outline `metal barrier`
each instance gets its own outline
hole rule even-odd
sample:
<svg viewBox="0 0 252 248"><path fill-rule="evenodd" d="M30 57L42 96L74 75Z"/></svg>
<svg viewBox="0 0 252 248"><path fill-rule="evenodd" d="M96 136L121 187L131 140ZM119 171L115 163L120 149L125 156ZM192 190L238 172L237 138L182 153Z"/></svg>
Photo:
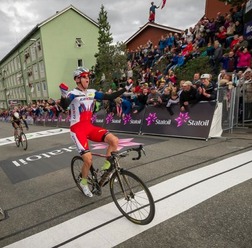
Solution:
<svg viewBox="0 0 252 248"><path fill-rule="evenodd" d="M241 111L242 119L242 123L243 127L247 122L252 122L252 81L251 79L249 80L244 82L241 89L241 93L242 93L241 97L240 102L242 102L242 107Z"/></svg>
<svg viewBox="0 0 252 248"><path fill-rule="evenodd" d="M237 93L239 89L236 87L225 86L221 86L218 88L217 101L222 104L222 129L225 130L232 130L234 126L238 124L238 116L239 102L239 98Z"/></svg>

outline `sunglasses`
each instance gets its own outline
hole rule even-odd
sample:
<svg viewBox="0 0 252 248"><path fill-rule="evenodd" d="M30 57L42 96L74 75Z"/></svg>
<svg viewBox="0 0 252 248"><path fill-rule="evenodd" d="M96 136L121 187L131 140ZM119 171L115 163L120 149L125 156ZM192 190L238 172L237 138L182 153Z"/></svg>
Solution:
<svg viewBox="0 0 252 248"><path fill-rule="evenodd" d="M80 78L89 79L89 76L80 76Z"/></svg>

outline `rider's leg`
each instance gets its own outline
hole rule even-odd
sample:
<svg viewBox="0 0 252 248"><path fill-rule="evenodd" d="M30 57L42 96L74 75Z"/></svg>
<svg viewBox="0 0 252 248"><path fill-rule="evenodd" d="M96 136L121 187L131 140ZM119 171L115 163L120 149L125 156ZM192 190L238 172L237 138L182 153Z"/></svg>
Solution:
<svg viewBox="0 0 252 248"><path fill-rule="evenodd" d="M90 168L92 164L92 156L91 152L87 152L87 153L82 154L83 161L82 172L82 179L80 184L81 188L82 186L83 192L86 196L91 197L93 196L92 192L89 189L87 179Z"/></svg>
<svg viewBox="0 0 252 248"><path fill-rule="evenodd" d="M72 128L72 129L70 133L73 140L77 147L78 152L79 152L82 157L83 161L82 172L82 179L80 183L80 185L82 189L84 194L89 197L92 197L93 195L89 189L88 186L87 179L88 173L92 163L92 156L88 146L87 135L83 130L83 128L78 128L78 125L76 129Z"/></svg>
<svg viewBox="0 0 252 248"><path fill-rule="evenodd" d="M111 162L110 160L111 152L113 151L117 151L118 145L119 140L118 137L117 137L111 133L109 133L105 136L104 143L105 141L108 145L107 151L106 153L107 159L102 167L102 170L108 170L110 168L112 160Z"/></svg>
<svg viewBox="0 0 252 248"><path fill-rule="evenodd" d="M16 123L13 123L14 133L14 140L18 134L17 127L18 127Z"/></svg>

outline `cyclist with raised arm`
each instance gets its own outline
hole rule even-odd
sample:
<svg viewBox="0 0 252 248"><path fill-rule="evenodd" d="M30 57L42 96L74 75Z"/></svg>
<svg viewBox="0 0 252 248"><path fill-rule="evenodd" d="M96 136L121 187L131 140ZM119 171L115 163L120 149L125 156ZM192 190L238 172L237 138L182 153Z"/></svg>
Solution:
<svg viewBox="0 0 252 248"><path fill-rule="evenodd" d="M95 100L109 100L114 99L121 95L132 87L132 83L119 91L108 94L103 93L94 89L88 89L89 83L89 71L87 68L79 67L73 73L74 82L75 80L77 87L71 91L68 92L68 86L64 83L60 83L61 97L60 103L64 110L70 105L70 133L72 139L76 145L77 149L83 160L82 173L82 178L80 185L85 195L91 198L93 195L88 186L87 178L88 176L89 170L92 164L92 155L89 149L88 140L99 142L106 142L108 146L106 154L107 159L102 167L104 171L103 178L108 176L112 168L111 152L117 151L118 143L118 138L107 130L101 127L95 126L92 124L91 120L93 113L93 109L95 105Z"/></svg>
<svg viewBox="0 0 252 248"><path fill-rule="evenodd" d="M17 134L18 136L18 132L17 130L19 127L22 131L22 122L24 123L27 130L29 129L28 125L25 119L22 115L21 116L17 110L14 110L14 111L11 116L11 123L14 129L14 139L15 141Z"/></svg>

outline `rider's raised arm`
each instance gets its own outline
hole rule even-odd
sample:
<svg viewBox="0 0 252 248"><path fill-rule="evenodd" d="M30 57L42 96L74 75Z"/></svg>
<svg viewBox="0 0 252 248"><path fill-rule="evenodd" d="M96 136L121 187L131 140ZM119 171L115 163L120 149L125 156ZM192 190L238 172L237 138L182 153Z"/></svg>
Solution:
<svg viewBox="0 0 252 248"><path fill-rule="evenodd" d="M117 91L110 94L108 94L96 91L95 94L95 99L102 100L112 100L118 97L124 93L125 91L129 91L131 88L133 84L131 83L129 84L128 84L123 88Z"/></svg>
<svg viewBox="0 0 252 248"><path fill-rule="evenodd" d="M124 88L120 90L112 93L110 94L108 94L96 91L95 94L95 99L102 100L112 100L118 97L123 94L126 90L125 88Z"/></svg>
<svg viewBox="0 0 252 248"><path fill-rule="evenodd" d="M74 97L73 95L68 93L68 87L65 83L61 83L59 86L61 93L60 105L65 111L70 104Z"/></svg>

